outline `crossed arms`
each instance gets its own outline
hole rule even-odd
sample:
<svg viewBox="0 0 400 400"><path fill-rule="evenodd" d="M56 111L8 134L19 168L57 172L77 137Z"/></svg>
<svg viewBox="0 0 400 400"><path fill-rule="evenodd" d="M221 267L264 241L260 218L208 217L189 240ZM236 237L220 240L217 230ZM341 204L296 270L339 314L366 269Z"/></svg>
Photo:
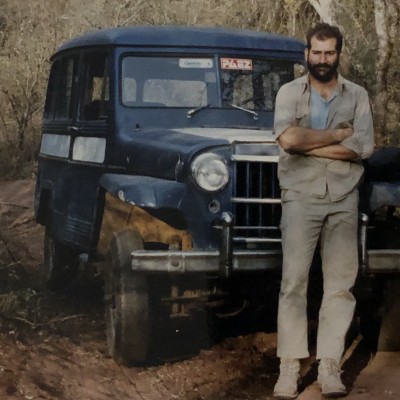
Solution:
<svg viewBox="0 0 400 400"><path fill-rule="evenodd" d="M339 99L340 103L336 105L337 109L333 115L337 122L331 128L324 130L312 129L302 118L307 116L309 111L304 105L308 100L304 93L304 87L301 82L294 81L282 86L277 95L276 102L275 122L274 126L279 144L287 153L326 158L334 160L351 161L367 158L374 151L374 135L372 118L368 95L365 89L346 81L346 89L348 95Z"/></svg>
<svg viewBox="0 0 400 400"><path fill-rule="evenodd" d="M302 154L306 156L322 157L336 160L351 161L357 159L358 155L352 150L341 144L342 142L353 134L353 129L349 127L325 130L320 130L295 126L292 126L288 128L279 136L278 141L282 148L287 152L291 154Z"/></svg>

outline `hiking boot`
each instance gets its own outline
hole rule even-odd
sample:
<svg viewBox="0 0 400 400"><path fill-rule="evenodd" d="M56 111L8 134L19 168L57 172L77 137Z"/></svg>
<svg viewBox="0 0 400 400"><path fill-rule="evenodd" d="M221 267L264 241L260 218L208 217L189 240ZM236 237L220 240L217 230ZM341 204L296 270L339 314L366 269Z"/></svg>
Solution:
<svg viewBox="0 0 400 400"><path fill-rule="evenodd" d="M340 376L342 371L340 369L339 364L335 359L322 358L320 362L318 370L318 382L321 388L321 393L326 397L333 398L338 397L342 397L347 395L347 391L341 380Z"/></svg>
<svg viewBox="0 0 400 400"><path fill-rule="evenodd" d="M298 395L298 383L300 376L299 372L300 370L300 363L298 359L281 359L280 366L280 374L277 382L274 388L273 396L280 399L295 399Z"/></svg>

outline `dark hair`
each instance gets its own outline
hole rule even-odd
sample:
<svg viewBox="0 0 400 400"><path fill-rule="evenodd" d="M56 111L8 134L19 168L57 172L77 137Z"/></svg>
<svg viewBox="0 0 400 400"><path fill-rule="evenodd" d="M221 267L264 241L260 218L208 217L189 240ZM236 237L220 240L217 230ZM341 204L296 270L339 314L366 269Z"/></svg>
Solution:
<svg viewBox="0 0 400 400"><path fill-rule="evenodd" d="M332 38L336 38L336 49L339 54L342 49L343 41L343 37L339 29L335 26L330 25L326 23L318 23L308 31L306 36L307 42L307 48L311 50L311 38L315 36L319 40L323 40Z"/></svg>

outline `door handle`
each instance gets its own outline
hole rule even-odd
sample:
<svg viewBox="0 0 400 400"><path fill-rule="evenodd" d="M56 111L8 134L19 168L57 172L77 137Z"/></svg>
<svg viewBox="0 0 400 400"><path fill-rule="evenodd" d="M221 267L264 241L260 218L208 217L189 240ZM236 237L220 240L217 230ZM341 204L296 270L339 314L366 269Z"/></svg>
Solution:
<svg viewBox="0 0 400 400"><path fill-rule="evenodd" d="M68 132L72 134L74 133L78 133L81 132L81 128L76 126L69 126L68 128Z"/></svg>

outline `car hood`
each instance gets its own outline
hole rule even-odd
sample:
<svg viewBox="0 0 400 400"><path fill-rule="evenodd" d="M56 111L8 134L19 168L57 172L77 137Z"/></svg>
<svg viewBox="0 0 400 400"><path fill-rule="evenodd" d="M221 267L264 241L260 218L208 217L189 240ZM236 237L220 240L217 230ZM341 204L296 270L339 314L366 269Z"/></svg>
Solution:
<svg viewBox="0 0 400 400"><path fill-rule="evenodd" d="M127 166L129 170L136 174L141 175L154 176L167 179L176 179L178 169L180 172L193 156L198 153L209 149L220 148L226 146L231 146L240 143L264 143L275 144L275 138L272 130L262 130L239 128L184 128L164 129L144 129L128 135L124 135L123 147L119 149L126 154Z"/></svg>

